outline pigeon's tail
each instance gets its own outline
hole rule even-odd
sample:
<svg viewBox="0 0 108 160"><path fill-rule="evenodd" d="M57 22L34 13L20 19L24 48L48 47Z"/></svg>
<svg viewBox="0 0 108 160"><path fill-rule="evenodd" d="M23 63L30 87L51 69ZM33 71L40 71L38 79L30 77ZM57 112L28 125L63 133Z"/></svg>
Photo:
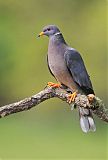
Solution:
<svg viewBox="0 0 108 160"><path fill-rule="evenodd" d="M93 119L92 114L90 110L91 109L86 109L79 107L79 111L80 121L80 125L84 133L85 132L86 133L90 131L94 131L92 132L96 131L96 127Z"/></svg>

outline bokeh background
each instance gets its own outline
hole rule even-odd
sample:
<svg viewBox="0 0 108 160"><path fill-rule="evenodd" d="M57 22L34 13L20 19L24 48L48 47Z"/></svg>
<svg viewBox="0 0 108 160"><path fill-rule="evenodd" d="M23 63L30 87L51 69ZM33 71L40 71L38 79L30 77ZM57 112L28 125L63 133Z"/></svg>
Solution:
<svg viewBox="0 0 108 160"><path fill-rule="evenodd" d="M48 71L46 60L48 42L48 38L44 37L40 39L35 38L45 25L50 24L56 24L61 29L68 44L78 50L82 54L93 84L96 95L103 99L104 103L108 106L107 97L107 53L106 32L107 28L106 19L106 0L28 0L0 0L0 106L17 101L36 93L44 88L48 81L55 81ZM0 119L0 160L14 159L29 160L35 159L48 160L46 159L67 160L94 160L98 159L103 160L107 159L108 143L107 124L94 116L96 121L97 131L94 133L85 134L80 130L78 114L77 110L71 111L69 106L64 102L58 99L51 99L35 107L29 111L15 114L2 119Z"/></svg>

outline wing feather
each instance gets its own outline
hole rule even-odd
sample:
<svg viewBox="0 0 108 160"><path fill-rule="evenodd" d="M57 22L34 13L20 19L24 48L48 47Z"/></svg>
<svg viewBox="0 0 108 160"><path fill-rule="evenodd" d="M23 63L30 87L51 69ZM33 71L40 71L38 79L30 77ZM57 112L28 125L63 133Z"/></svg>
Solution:
<svg viewBox="0 0 108 160"><path fill-rule="evenodd" d="M94 93L91 81L90 82L90 78L85 67L83 60L80 54L74 49L68 49L65 53L65 58L66 64L70 73L71 73L73 79L86 94L94 94Z"/></svg>
<svg viewBox="0 0 108 160"><path fill-rule="evenodd" d="M51 75L55 77L50 68L48 60L48 54L47 57L47 62L48 68L51 74Z"/></svg>

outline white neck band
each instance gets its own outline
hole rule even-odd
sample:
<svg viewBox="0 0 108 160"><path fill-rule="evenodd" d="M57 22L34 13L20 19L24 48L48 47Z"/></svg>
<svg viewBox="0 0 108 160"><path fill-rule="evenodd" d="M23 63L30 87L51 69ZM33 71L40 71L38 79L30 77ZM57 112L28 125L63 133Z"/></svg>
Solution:
<svg viewBox="0 0 108 160"><path fill-rule="evenodd" d="M53 35L57 36L55 35L60 35L61 33L62 32L58 32Z"/></svg>

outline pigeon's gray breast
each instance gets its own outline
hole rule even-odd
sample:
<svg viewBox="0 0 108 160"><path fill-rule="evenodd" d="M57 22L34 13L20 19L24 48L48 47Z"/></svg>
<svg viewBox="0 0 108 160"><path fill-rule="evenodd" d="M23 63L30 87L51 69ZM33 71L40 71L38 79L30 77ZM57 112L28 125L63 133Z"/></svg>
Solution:
<svg viewBox="0 0 108 160"><path fill-rule="evenodd" d="M67 49L67 45L63 43L61 43L58 41L52 38L49 40L48 53L48 64L50 69L52 73L59 82L65 85L71 89L73 91L77 89L76 85L72 78L72 77L69 72L67 67L66 64L64 57L64 55Z"/></svg>

